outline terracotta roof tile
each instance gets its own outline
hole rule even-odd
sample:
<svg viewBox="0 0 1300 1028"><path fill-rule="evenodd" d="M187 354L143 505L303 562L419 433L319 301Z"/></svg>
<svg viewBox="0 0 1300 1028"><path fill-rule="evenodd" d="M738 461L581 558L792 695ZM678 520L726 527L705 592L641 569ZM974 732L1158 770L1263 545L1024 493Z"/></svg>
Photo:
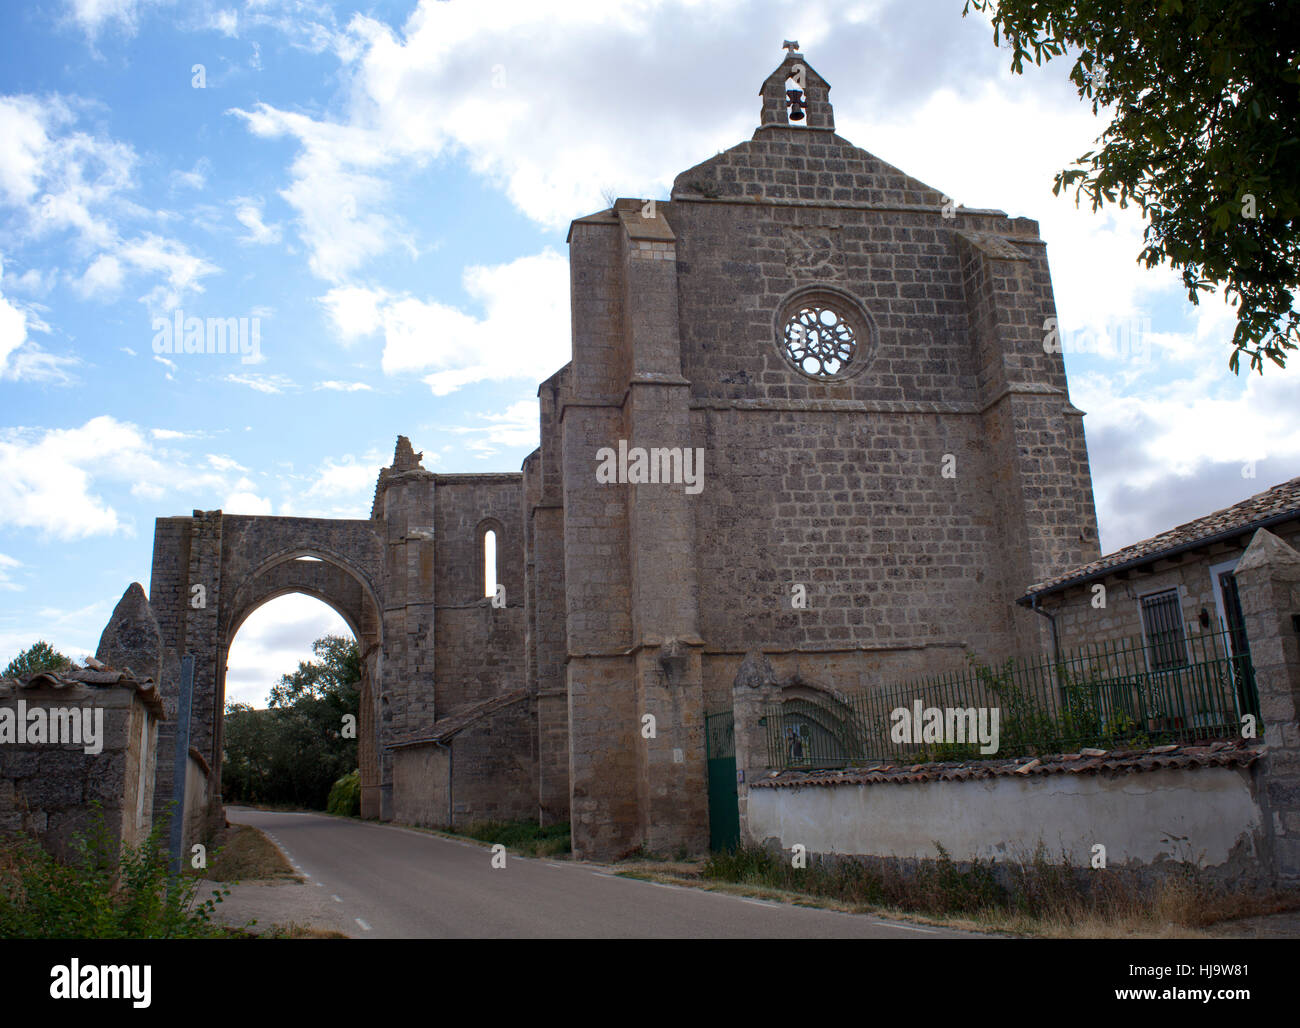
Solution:
<svg viewBox="0 0 1300 1028"><path fill-rule="evenodd" d="M858 768L803 771L790 770L772 773L751 783L751 788L786 788L816 786L894 784L941 781L964 781L1016 775L1023 777L1057 774L1124 774L1171 768L1190 769L1206 767L1248 767L1266 751L1263 746L1247 746L1241 742L1218 741L1204 744L1155 747L1147 750L1110 751L1100 756L1086 756L1076 753L1003 761L948 762L903 766L882 762Z"/></svg>
<svg viewBox="0 0 1300 1028"><path fill-rule="evenodd" d="M1300 477L1296 477L1238 503L1183 524L1031 586L1019 602L1024 603L1036 595L1071 584L1079 584L1122 566L1148 563L1200 542L1219 536L1246 532L1264 522L1292 516L1300 520Z"/></svg>
<svg viewBox="0 0 1300 1028"><path fill-rule="evenodd" d="M134 689L144 703L157 718L165 718L162 696L151 678L139 678L128 668L120 670L71 667L63 670L42 672L16 679L0 679L0 695L19 689L28 690L45 688L58 690L82 687L118 687Z"/></svg>

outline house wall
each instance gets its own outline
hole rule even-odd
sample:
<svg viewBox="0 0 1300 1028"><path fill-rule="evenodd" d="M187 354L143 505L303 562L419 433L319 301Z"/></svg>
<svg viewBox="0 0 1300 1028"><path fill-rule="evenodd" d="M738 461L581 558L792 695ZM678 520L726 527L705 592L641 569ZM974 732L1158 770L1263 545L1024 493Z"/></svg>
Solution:
<svg viewBox="0 0 1300 1028"><path fill-rule="evenodd" d="M1097 580L1104 588L1105 607L1094 606L1094 583L1087 583L1044 598L1040 606L1055 615L1060 645L1064 652L1090 645L1118 642L1142 636L1141 597L1170 589L1179 590L1183 623L1200 630L1200 611L1206 609L1210 618L1209 632L1221 631L1212 567L1228 562L1237 563L1243 555L1252 537L1248 534L1238 540L1213 545L1202 551L1190 552L1133 572L1129 578L1113 573ZM1294 522L1277 526L1271 531L1294 548L1300 547L1300 517Z"/></svg>

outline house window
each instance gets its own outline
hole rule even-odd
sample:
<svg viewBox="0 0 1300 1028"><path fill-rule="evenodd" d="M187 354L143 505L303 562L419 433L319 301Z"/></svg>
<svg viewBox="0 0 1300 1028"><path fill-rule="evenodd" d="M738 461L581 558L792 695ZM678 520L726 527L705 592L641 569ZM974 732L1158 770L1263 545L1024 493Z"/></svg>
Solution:
<svg viewBox="0 0 1300 1028"><path fill-rule="evenodd" d="M1178 590L1172 589L1142 597L1141 601L1142 626L1147 648L1148 664L1150 671L1162 671L1185 666L1188 662L1185 636Z"/></svg>

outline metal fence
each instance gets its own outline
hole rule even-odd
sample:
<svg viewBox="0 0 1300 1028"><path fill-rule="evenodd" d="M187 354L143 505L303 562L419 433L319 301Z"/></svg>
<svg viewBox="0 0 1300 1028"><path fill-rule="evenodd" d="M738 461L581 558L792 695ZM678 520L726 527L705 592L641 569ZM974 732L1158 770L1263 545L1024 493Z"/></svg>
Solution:
<svg viewBox="0 0 1300 1028"><path fill-rule="evenodd" d="M764 717L770 766L781 768L835 768L881 762L917 763L942 760L997 759L1075 751L1081 747L1136 748L1165 743L1239 737L1247 713L1258 719L1258 703L1248 651L1235 653L1228 631L1205 631L1197 622L1144 636L1092 645L1055 658L1011 659L999 665L972 664L965 670L845 695L807 694L766 707Z"/></svg>

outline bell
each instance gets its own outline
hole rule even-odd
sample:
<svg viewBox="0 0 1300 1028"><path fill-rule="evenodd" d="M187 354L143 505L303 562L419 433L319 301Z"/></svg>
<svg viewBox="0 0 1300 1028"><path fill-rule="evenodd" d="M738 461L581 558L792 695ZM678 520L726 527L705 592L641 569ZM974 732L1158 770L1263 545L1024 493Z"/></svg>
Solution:
<svg viewBox="0 0 1300 1028"><path fill-rule="evenodd" d="M798 89L787 90L788 105L790 109L789 114L790 121L798 121L805 119L805 109L806 103L804 99L803 91Z"/></svg>

